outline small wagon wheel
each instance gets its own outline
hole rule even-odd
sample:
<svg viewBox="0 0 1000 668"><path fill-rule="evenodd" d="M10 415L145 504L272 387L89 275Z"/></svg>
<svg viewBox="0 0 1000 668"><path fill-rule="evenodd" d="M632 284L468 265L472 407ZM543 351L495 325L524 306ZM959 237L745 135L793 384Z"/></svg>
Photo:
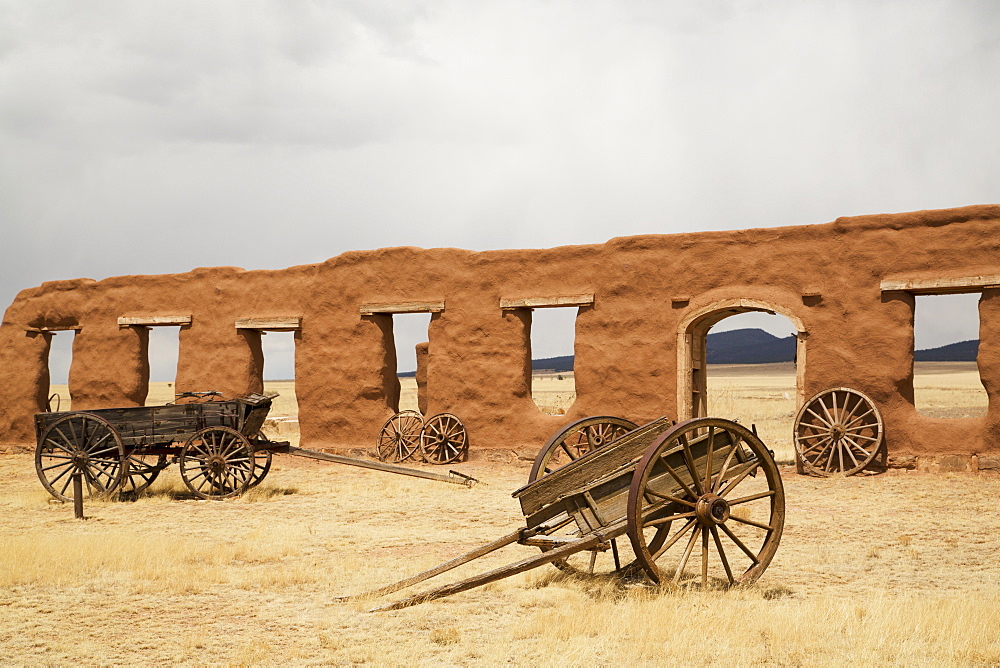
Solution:
<svg viewBox="0 0 1000 668"><path fill-rule="evenodd" d="M882 444L883 436L883 423L880 413L872 400L862 392L847 387L839 387L820 392L804 404L796 417L794 428L794 442L797 453L805 472L823 476L835 473L849 475L859 472L875 458Z"/></svg>
<svg viewBox="0 0 1000 668"><path fill-rule="evenodd" d="M441 413L427 420L421 432L420 441L420 447L421 453L425 460L434 464L444 464L458 461L466 455L468 448L468 442L467 433L464 425L458 417L449 413Z"/></svg>
<svg viewBox="0 0 1000 668"><path fill-rule="evenodd" d="M190 490L199 497L209 499L220 499L235 496L246 490L252 481L255 469L253 448L247 438L237 431L228 427L216 426L203 429L193 434L183 446L179 461L181 477Z"/></svg>
<svg viewBox="0 0 1000 668"><path fill-rule="evenodd" d="M778 546L784 522L784 493L778 469L769 450L753 432L734 422L715 418L698 418L677 424L654 441L639 462L630 485L627 506L627 531L639 564L655 583L668 578L675 584L700 584L701 589L751 584L765 571Z"/></svg>
<svg viewBox="0 0 1000 668"><path fill-rule="evenodd" d="M568 425L551 437L539 451L529 474L528 483L532 482L593 450L600 448L626 433L637 428L636 424L623 418L608 416L593 416L576 421Z"/></svg>
<svg viewBox="0 0 1000 668"><path fill-rule="evenodd" d="M122 481L119 491L122 495L133 496L146 489L153 483L163 469L167 466L166 455L142 454L131 453L128 457L128 470Z"/></svg>
<svg viewBox="0 0 1000 668"><path fill-rule="evenodd" d="M397 413L386 421L381 430L376 448L376 454L381 461L403 461L413 456L420 448L421 434L424 427L423 419L419 412L407 410Z"/></svg>
<svg viewBox="0 0 1000 668"><path fill-rule="evenodd" d="M77 413L60 418L47 427L38 442L35 454L36 471L42 484L55 498L65 501L73 501L72 474L81 472L85 484L83 491L85 498L111 493L120 485L125 472L127 460L120 435L109 422L97 416L85 413Z"/></svg>

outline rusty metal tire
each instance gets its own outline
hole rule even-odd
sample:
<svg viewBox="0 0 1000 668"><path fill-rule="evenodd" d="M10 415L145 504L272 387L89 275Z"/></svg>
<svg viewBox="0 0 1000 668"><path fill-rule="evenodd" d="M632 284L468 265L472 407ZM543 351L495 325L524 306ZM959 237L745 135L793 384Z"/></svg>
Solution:
<svg viewBox="0 0 1000 668"><path fill-rule="evenodd" d="M591 416L571 423L552 436L542 447L537 454L528 479L530 483L591 451L599 448L639 426L627 419L611 416Z"/></svg>
<svg viewBox="0 0 1000 668"><path fill-rule="evenodd" d="M399 462L407 460L420 451L421 434L424 428L424 421L419 412L407 410L397 413L387 420L381 429L376 447L376 455L380 461L390 461Z"/></svg>
<svg viewBox="0 0 1000 668"><path fill-rule="evenodd" d="M183 447L179 460L181 476L190 491L201 498L217 500L236 496L247 490L253 479L255 468L253 448L248 439L239 432L228 427L217 426L203 429L190 436Z"/></svg>
<svg viewBox="0 0 1000 668"><path fill-rule="evenodd" d="M109 495L119 487L126 472L128 459L125 454L122 440L116 429L106 420L98 416L86 413L73 413L55 421L46 428L36 446L35 457L36 472L45 489L56 498L63 501L74 501L72 476L77 470L83 474L83 498Z"/></svg>
<svg viewBox="0 0 1000 668"><path fill-rule="evenodd" d="M446 464L461 460L466 457L468 449L468 436L463 422L455 415L448 413L443 413L434 416L426 421L421 432L420 443L420 450L425 461L434 464Z"/></svg>
<svg viewBox="0 0 1000 668"><path fill-rule="evenodd" d="M653 441L638 464L630 485L627 506L627 533L639 564L654 583L670 580L673 584L711 589L750 584L759 578L773 558L780 541L784 520L784 493L779 471L769 450L752 431L732 421L715 418L698 418L679 423ZM671 533L678 523L681 527Z"/></svg>
<svg viewBox="0 0 1000 668"><path fill-rule="evenodd" d="M803 472L821 476L834 474L851 475L859 472L871 463L882 446L884 435L882 418L873 400L861 391L843 387L829 389L819 393L803 404L795 419L793 441Z"/></svg>

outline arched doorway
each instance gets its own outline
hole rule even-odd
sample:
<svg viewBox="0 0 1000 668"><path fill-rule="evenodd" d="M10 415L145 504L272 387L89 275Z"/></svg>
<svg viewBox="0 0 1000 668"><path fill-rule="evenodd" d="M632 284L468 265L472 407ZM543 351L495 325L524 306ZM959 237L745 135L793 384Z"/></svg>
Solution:
<svg viewBox="0 0 1000 668"><path fill-rule="evenodd" d="M796 404L801 405L805 398L803 382L806 358L806 330L800 318L784 307L753 299L733 299L718 301L694 311L683 319L678 327L677 340L678 361L677 410L679 420L707 415L707 356L706 337L712 326L730 316L755 311L783 315L793 323L796 333Z"/></svg>

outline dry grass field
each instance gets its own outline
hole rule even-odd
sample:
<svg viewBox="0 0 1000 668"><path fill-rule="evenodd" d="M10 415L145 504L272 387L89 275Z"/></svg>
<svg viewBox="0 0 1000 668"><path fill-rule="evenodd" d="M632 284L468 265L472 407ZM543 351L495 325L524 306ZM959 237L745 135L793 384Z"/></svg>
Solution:
<svg viewBox="0 0 1000 668"><path fill-rule="evenodd" d="M244 497L226 502L198 501L185 493L175 469L169 469L145 496L134 502L88 501L85 520L73 520L72 508L51 501L35 477L31 455L0 456L0 663L12 665L123 664L254 665L581 665L1000 665L1000 476L906 473L823 479L803 477L782 466L787 502L786 530L774 561L755 586L742 590L697 592L564 574L550 566L448 598L392 613L365 613L375 601L337 602L336 596L374 588L428 567L518 528L522 517L510 492L525 483L530 462L501 465L477 459L454 467L486 482L471 489L278 455L267 481ZM791 421L787 372L739 368L712 373L717 413L754 423L781 459ZM448 581L531 555L532 548L514 545L441 578ZM972 393L946 392L954 411L975 409Z"/></svg>

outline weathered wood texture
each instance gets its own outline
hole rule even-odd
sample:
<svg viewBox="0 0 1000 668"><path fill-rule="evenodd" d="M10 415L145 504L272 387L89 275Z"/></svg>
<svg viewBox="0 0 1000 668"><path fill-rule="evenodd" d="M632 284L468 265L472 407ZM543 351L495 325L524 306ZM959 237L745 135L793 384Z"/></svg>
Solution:
<svg viewBox="0 0 1000 668"><path fill-rule="evenodd" d="M244 329L274 331L292 331L300 329L302 317L298 316L288 316L286 317L259 317L237 318L235 322L236 329Z"/></svg>
<svg viewBox="0 0 1000 668"><path fill-rule="evenodd" d="M151 327L154 326L186 326L191 324L192 320L192 315L144 315L140 316L124 316L118 317L118 324L120 327L143 326Z"/></svg>
<svg viewBox="0 0 1000 668"><path fill-rule="evenodd" d="M517 299L500 298L500 308L506 310L526 308L564 307L592 305L594 302L594 294L586 294L588 295L566 296L521 298Z"/></svg>

